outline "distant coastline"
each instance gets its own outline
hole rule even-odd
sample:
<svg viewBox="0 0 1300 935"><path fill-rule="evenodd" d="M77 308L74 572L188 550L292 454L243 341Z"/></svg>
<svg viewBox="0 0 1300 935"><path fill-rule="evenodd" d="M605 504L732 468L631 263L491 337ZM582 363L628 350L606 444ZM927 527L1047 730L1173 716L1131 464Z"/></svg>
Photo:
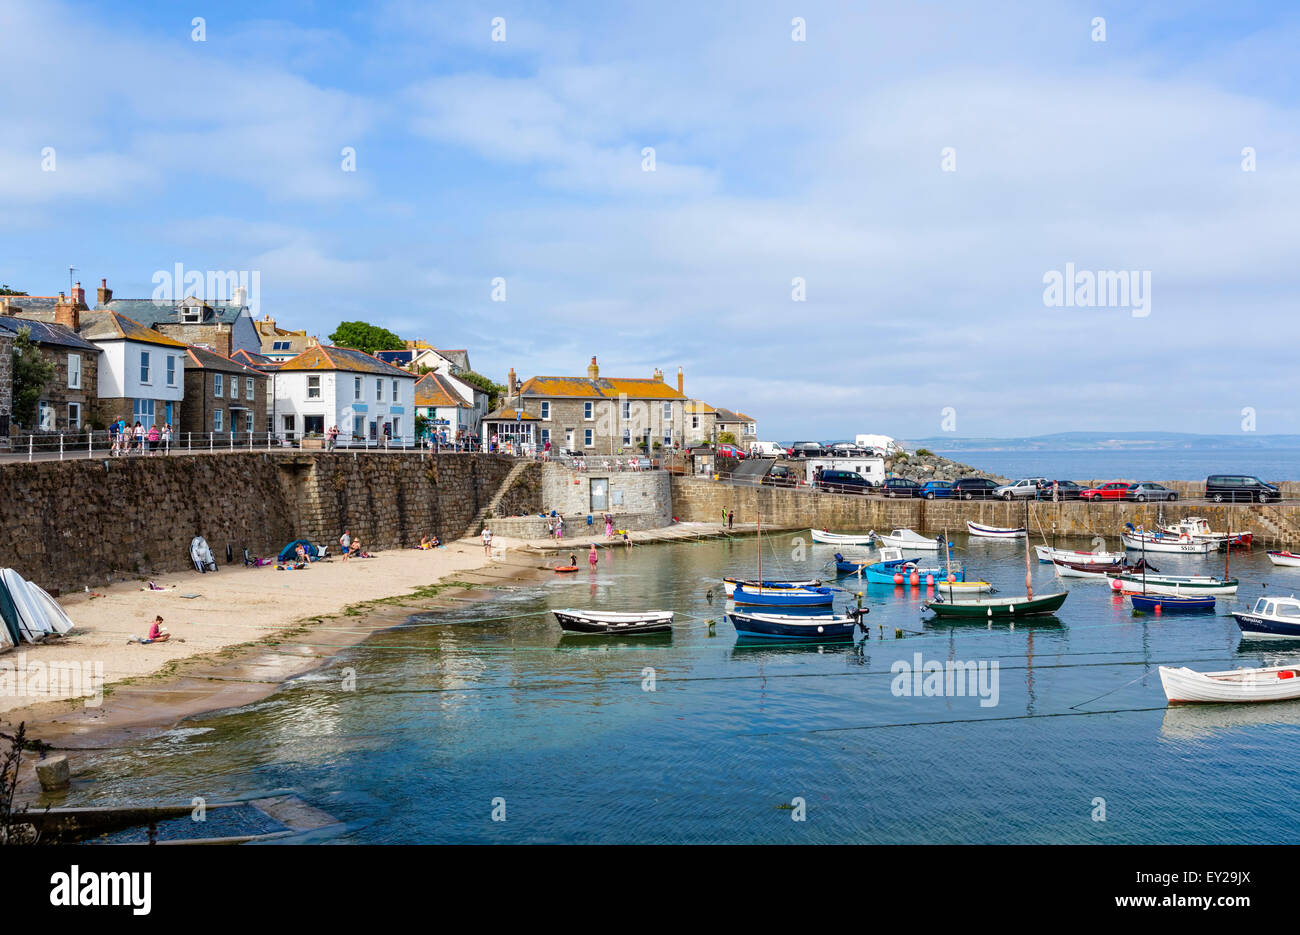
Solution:
<svg viewBox="0 0 1300 935"><path fill-rule="evenodd" d="M1248 432L1233 434L1204 434L1157 432L1067 432L1039 436L1021 437L967 437L937 436L899 441L908 451L920 448L951 452L1004 451L1079 451L1146 452L1169 451L1201 452L1206 451L1244 452L1300 451L1300 435L1265 435Z"/></svg>

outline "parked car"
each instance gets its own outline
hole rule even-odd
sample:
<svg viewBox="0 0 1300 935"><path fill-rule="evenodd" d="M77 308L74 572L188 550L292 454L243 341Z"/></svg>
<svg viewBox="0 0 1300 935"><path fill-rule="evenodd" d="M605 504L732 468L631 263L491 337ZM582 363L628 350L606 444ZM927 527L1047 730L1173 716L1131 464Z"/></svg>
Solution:
<svg viewBox="0 0 1300 935"><path fill-rule="evenodd" d="M799 482L799 477L788 465L777 465L771 467L768 472L762 479L761 483L765 485L789 487L797 486Z"/></svg>
<svg viewBox="0 0 1300 935"><path fill-rule="evenodd" d="M1238 475L1212 475L1207 478L1205 496L1214 502L1257 501L1261 503L1279 500L1281 496L1279 488L1265 482L1254 476Z"/></svg>
<svg viewBox="0 0 1300 935"><path fill-rule="evenodd" d="M1125 498L1140 502L1153 501L1172 501L1177 500L1176 492L1160 484L1148 482L1134 483L1127 493Z"/></svg>
<svg viewBox="0 0 1300 935"><path fill-rule="evenodd" d="M931 480L922 485L921 489L918 495L926 499L931 500L938 498L953 498L955 495L952 482Z"/></svg>
<svg viewBox="0 0 1300 935"><path fill-rule="evenodd" d="M953 495L965 500L980 499L990 499L994 497L994 491L1000 486L995 482L985 478L960 478L952 484Z"/></svg>
<svg viewBox="0 0 1300 935"><path fill-rule="evenodd" d="M819 443L815 442L802 441L793 443L786 453L788 457L794 458L807 457L820 457L825 455L827 450Z"/></svg>
<svg viewBox="0 0 1300 935"><path fill-rule="evenodd" d="M1038 477L1032 477L1019 480L995 488L994 495L1006 500L1036 497L1039 483L1046 482L1046 478Z"/></svg>
<svg viewBox="0 0 1300 935"><path fill-rule="evenodd" d="M865 494L872 489L875 485L856 471L828 469L822 471L818 483L819 488L832 492Z"/></svg>
<svg viewBox="0 0 1300 935"><path fill-rule="evenodd" d="M827 449L828 455L838 457L865 457L869 454L858 445L846 442L841 442L830 445Z"/></svg>
<svg viewBox="0 0 1300 935"><path fill-rule="evenodd" d="M734 445L728 444L723 444L718 446L717 451L717 455L721 457L729 457L738 460L744 460L747 456L746 452Z"/></svg>
<svg viewBox="0 0 1300 935"><path fill-rule="evenodd" d="M913 480L905 478L889 478L884 481L882 488L882 495L888 498L908 498L920 496L921 485Z"/></svg>
<svg viewBox="0 0 1300 935"><path fill-rule="evenodd" d="M1090 501L1119 500L1127 499L1128 492L1134 485L1129 482L1110 482L1099 486L1085 489L1080 494L1081 499Z"/></svg>
<svg viewBox="0 0 1300 935"><path fill-rule="evenodd" d="M1080 499L1084 488L1075 482L1067 480L1048 480L1039 485L1036 499L1043 500L1075 500Z"/></svg>

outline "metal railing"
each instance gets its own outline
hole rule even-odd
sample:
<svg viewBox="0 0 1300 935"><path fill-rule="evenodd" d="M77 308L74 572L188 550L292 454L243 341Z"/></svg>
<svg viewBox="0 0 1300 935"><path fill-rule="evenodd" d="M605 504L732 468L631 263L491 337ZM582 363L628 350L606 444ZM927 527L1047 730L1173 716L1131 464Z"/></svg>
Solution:
<svg viewBox="0 0 1300 935"><path fill-rule="evenodd" d="M150 440L148 435L136 437L128 433L113 435L103 429L80 432L38 432L11 437L9 449L0 448L0 461L70 460L103 457L131 459L135 458L207 453L242 453L291 449L348 452L354 454L445 454L470 453L473 449L467 445L450 445L431 440L418 441L414 436L390 437L339 436L337 440L322 436L267 432L180 432Z"/></svg>

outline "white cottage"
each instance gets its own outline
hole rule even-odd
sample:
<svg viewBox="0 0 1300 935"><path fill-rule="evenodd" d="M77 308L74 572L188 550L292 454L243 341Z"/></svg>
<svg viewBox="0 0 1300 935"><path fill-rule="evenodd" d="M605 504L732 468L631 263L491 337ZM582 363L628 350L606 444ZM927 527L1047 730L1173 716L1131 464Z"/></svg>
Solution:
<svg viewBox="0 0 1300 935"><path fill-rule="evenodd" d="M140 422L145 426L169 424L179 430L180 408L184 395L184 367L186 345L119 313L111 311L82 311L77 322L79 335L102 350L98 366L98 412L105 423L124 418L128 423Z"/></svg>
<svg viewBox="0 0 1300 935"><path fill-rule="evenodd" d="M415 375L355 349L322 345L311 347L273 370L272 424L276 433L290 440L324 435L334 426L339 427L339 446L370 446L388 444L409 446L415 444Z"/></svg>

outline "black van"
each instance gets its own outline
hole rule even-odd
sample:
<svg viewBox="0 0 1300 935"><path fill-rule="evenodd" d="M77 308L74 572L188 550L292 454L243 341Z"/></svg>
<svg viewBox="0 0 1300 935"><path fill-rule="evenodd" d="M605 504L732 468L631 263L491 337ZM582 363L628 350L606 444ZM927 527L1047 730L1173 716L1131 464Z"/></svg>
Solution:
<svg viewBox="0 0 1300 935"><path fill-rule="evenodd" d="M1253 476L1220 474L1208 476L1206 483L1205 498L1216 502L1255 501L1262 503L1279 500L1281 496L1278 488Z"/></svg>
<svg viewBox="0 0 1300 935"><path fill-rule="evenodd" d="M818 485L821 489L833 492L865 494L874 487L873 483L855 471L827 469L821 471Z"/></svg>

